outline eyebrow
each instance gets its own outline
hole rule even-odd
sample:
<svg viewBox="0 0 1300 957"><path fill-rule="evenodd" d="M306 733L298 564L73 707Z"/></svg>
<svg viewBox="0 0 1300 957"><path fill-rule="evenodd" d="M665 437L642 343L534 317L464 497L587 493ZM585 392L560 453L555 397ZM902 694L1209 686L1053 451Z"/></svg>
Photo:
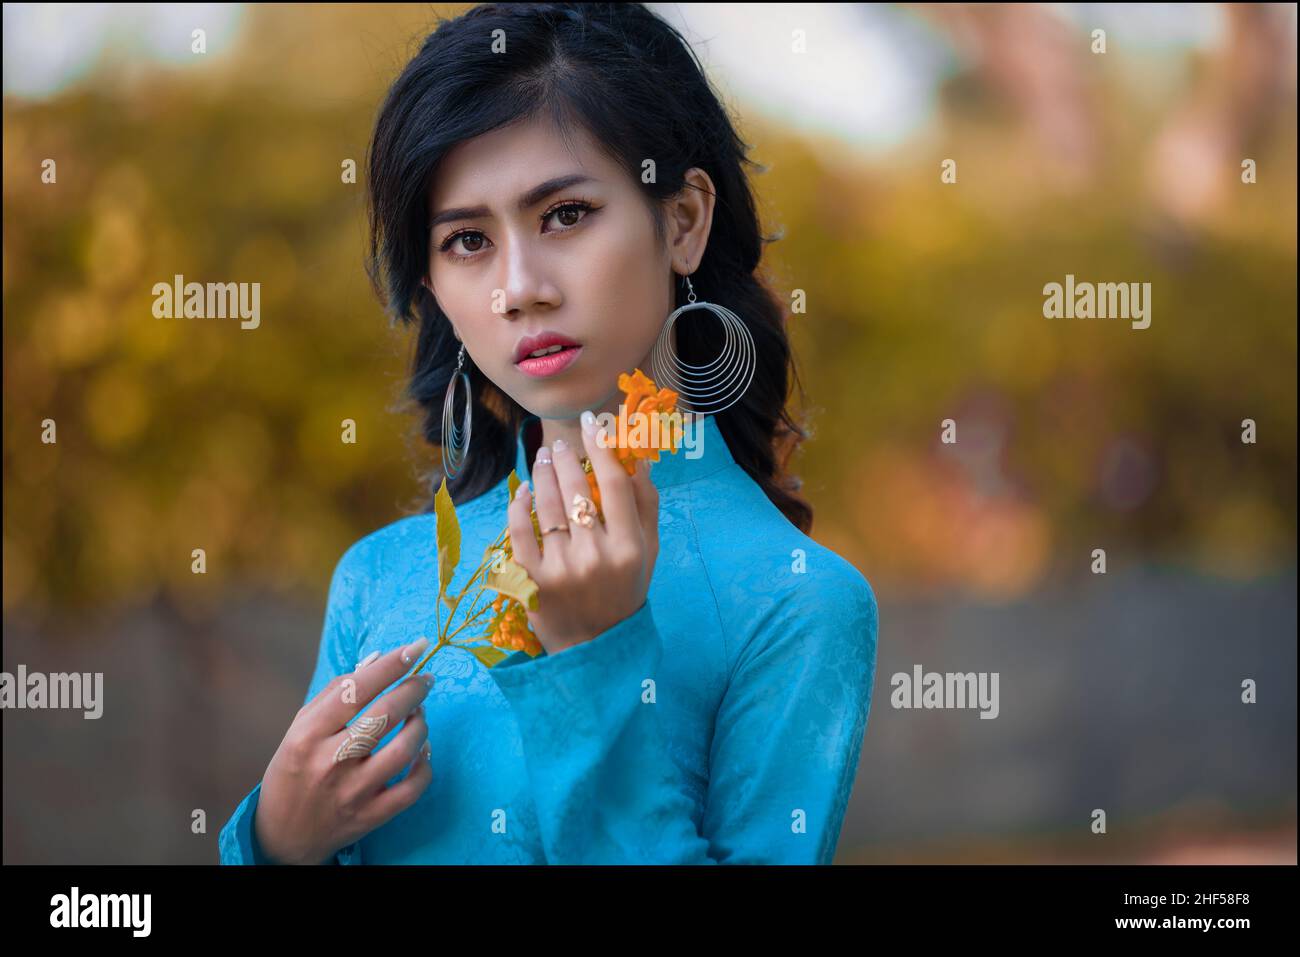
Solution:
<svg viewBox="0 0 1300 957"><path fill-rule="evenodd" d="M572 173L552 178L530 189L519 198L517 205L521 212L525 211L550 195L575 185L595 181L591 176L579 173ZM430 221L429 231L444 223L462 219L485 218L491 214L487 206L449 208L434 215Z"/></svg>

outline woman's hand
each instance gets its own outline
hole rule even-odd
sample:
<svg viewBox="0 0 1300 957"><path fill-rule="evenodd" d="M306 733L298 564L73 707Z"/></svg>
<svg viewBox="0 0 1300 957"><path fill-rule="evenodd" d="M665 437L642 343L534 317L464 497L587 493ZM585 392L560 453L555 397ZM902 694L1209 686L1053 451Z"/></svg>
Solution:
<svg viewBox="0 0 1300 957"><path fill-rule="evenodd" d="M530 515L530 491L521 485L507 511L514 558L539 586L538 609L527 614L540 643L549 655L594 638L638 610L644 602L658 551L658 492L649 476L649 463L639 460L635 475L629 476L611 448L597 438L595 418L584 413L582 431L584 448L593 465L601 496L604 524L597 518L589 529L569 519L575 493L590 498L590 487L576 451L569 447L554 449L552 462L543 461L542 448L532 470L538 522L542 530L559 525L563 529L545 535L539 550Z"/></svg>
<svg viewBox="0 0 1300 957"><path fill-rule="evenodd" d="M298 713L266 771L254 818L255 835L263 853L275 863L319 864L328 861L335 852L382 825L415 802L432 779L423 702L432 685L432 674L417 675L403 682L372 703L378 693L399 679L429 642L425 639L395 650L334 679ZM404 720L404 726L392 739L371 754L336 762L334 757L348 737L346 725L364 710L367 717L387 716L385 727L373 736L379 740ZM409 774L390 788L386 782L408 768Z"/></svg>

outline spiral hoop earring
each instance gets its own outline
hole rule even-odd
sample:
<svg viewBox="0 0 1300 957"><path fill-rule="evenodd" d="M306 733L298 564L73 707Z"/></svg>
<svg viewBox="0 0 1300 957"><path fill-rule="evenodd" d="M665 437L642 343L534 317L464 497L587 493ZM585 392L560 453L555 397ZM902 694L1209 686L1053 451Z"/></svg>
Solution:
<svg viewBox="0 0 1300 957"><path fill-rule="evenodd" d="M458 356L457 367L448 385L444 402L442 424L442 459L444 472L449 480L454 479L461 471L468 453L472 423L472 393L468 372L462 371L465 360L465 348L462 342ZM463 382L465 397L465 408L461 425L457 428L454 418L454 405L457 382Z"/></svg>
<svg viewBox="0 0 1300 957"><path fill-rule="evenodd" d="M654 381L658 386L670 389L679 395L678 407L686 411L701 415L718 413L733 405L747 389L756 371L756 350L752 335L743 322L733 311L715 303L697 302L690 279L687 275L688 301L669 315L652 351L650 363ZM694 365L681 361L672 347L671 330L678 318L687 311L702 308L714 312L723 323L725 334L723 349L718 358L708 364Z"/></svg>

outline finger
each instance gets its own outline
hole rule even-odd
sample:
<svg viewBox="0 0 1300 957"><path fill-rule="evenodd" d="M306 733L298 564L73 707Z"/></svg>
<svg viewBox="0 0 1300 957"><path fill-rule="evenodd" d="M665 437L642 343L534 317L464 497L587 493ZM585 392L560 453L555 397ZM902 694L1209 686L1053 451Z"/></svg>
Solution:
<svg viewBox="0 0 1300 957"><path fill-rule="evenodd" d="M334 735L365 709L380 693L397 681L414 665L427 650L429 641L422 637L412 644L394 649L355 671L337 676L300 712L299 719L306 721L306 730L315 737L322 738Z"/></svg>
<svg viewBox="0 0 1300 957"><path fill-rule="evenodd" d="M647 552L646 572L648 581L652 576L659 549L659 491L652 478L652 463L642 459L638 464L631 481L639 525L644 536Z"/></svg>
<svg viewBox="0 0 1300 957"><path fill-rule="evenodd" d="M617 456L605 429L598 430L605 439L599 439L595 417L588 412L583 414L583 440L586 453L592 462L601 498L601 508L606 520L606 529L615 535L621 530L632 531L638 518L631 480Z"/></svg>
<svg viewBox="0 0 1300 957"><path fill-rule="evenodd" d="M538 452L532 475L532 491L536 501L536 509L541 530L545 533L548 528L559 526L561 531L547 535L543 542L542 553L544 558L548 551L561 548L566 535L564 530L568 525L560 490L553 463L551 450L544 445Z"/></svg>
<svg viewBox="0 0 1300 957"><path fill-rule="evenodd" d="M356 787L359 793L373 796L378 794L390 780L402 773L412 762L428 741L429 728L422 709L417 708L405 722L399 732L388 742L367 757L351 763L355 768L355 781L349 786Z"/></svg>
<svg viewBox="0 0 1300 957"><path fill-rule="evenodd" d="M432 781L432 767L428 758L422 755L413 762L412 771L401 781L381 791L362 813L362 817L365 821L367 831L374 830L414 804Z"/></svg>
<svg viewBox="0 0 1300 957"><path fill-rule="evenodd" d="M568 521L568 513L575 507L575 495L590 499L590 487L576 450L558 439L553 449L554 464L565 509L565 520ZM594 515L590 528L577 521L569 521L569 525L575 544L584 540L590 542L597 538L603 538L606 532Z"/></svg>
<svg viewBox="0 0 1300 957"><path fill-rule="evenodd" d="M507 511L508 525L514 559L531 575L540 562L541 554L535 535L530 507L532 499L527 483L522 483L516 491L515 499L510 503Z"/></svg>
<svg viewBox="0 0 1300 957"><path fill-rule="evenodd" d="M407 678L377 699L365 713L366 716L388 715L387 730L391 731L412 712L422 707L434 685L435 677L430 671L426 670L419 674Z"/></svg>
<svg viewBox="0 0 1300 957"><path fill-rule="evenodd" d="M368 754L346 754L342 749L351 741L354 734L363 733L377 741L369 751L384 747L384 738L392 734L403 721L420 708L433 683L433 675L427 672L407 679L374 702L367 711L339 733L330 736L324 741L331 759L337 763L343 764L350 760L366 760Z"/></svg>

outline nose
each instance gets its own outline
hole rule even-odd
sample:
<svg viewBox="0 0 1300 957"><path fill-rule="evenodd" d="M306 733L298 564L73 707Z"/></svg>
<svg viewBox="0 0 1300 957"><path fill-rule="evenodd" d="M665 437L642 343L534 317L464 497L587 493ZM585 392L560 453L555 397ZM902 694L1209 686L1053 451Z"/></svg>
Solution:
<svg viewBox="0 0 1300 957"><path fill-rule="evenodd" d="M540 308L553 308L559 305L560 297L559 291L552 279L544 251L537 247L527 238L522 238L516 233L510 236L499 259L504 273L500 278L498 303L494 305L494 310L509 319L515 319Z"/></svg>

